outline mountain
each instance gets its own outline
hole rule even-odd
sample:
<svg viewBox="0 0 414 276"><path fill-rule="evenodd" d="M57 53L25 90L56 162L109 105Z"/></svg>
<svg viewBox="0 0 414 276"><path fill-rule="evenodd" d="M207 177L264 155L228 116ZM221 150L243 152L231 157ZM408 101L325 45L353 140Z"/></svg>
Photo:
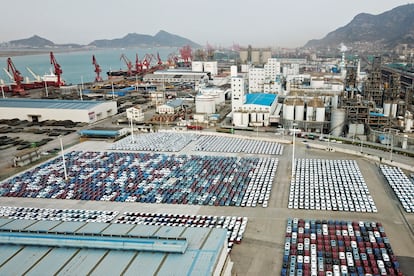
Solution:
<svg viewBox="0 0 414 276"><path fill-rule="evenodd" d="M354 47L363 46L392 48L400 44L405 44L414 45L414 4L407 4L395 8L378 15L363 13L356 15L350 23L329 33L323 38L308 41L304 47L309 48L336 48L342 43L348 46Z"/></svg>
<svg viewBox="0 0 414 276"><path fill-rule="evenodd" d="M171 34L165 31L161 30L154 36L134 33L130 33L122 38L118 38L110 40L108 39L96 40L90 43L88 46L94 46L100 48L115 48L142 47L154 47L161 46L180 47L184 45L189 45L192 47L200 47L200 45L190 40L177 35Z"/></svg>
<svg viewBox="0 0 414 276"><path fill-rule="evenodd" d="M33 36L25 39L15 40L9 42L9 45L13 47L23 47L40 48L53 47L56 45L51 41L36 35Z"/></svg>

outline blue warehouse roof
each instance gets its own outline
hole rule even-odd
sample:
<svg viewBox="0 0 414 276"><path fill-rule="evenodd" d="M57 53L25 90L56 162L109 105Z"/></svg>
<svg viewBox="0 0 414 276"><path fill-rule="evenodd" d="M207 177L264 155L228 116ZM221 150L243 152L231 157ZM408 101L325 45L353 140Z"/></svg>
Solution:
<svg viewBox="0 0 414 276"><path fill-rule="evenodd" d="M246 94L246 103L244 104L251 104L267 106L271 106L276 99L277 97L278 96L274 94L256 93L249 93L251 94Z"/></svg>
<svg viewBox="0 0 414 276"><path fill-rule="evenodd" d="M91 101L69 100L59 100L37 99L0 99L0 108L32 108L55 109L82 109L87 110L92 108L103 103L99 101Z"/></svg>
<svg viewBox="0 0 414 276"><path fill-rule="evenodd" d="M137 225L84 222L38 221L19 219L0 219L0 275L21 275L25 274L36 275L54 274L83 275L91 274L102 275L138 275L152 275L156 274L161 275L212 275L221 253L227 237L226 229Z"/></svg>

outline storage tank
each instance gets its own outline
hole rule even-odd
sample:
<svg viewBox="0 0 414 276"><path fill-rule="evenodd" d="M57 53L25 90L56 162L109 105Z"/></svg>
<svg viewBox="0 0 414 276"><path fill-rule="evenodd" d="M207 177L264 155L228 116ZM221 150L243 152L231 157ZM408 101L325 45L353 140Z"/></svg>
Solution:
<svg viewBox="0 0 414 276"><path fill-rule="evenodd" d="M391 112L390 116L391 118L395 118L397 114L397 105L398 107L397 103L392 103L391 108Z"/></svg>
<svg viewBox="0 0 414 276"><path fill-rule="evenodd" d="M201 72L205 71L203 69L203 62L201 61L193 61L192 64L192 71L195 72Z"/></svg>
<svg viewBox="0 0 414 276"><path fill-rule="evenodd" d="M306 109L306 120L309 121L313 121L313 117L314 107L312 105L308 105Z"/></svg>
<svg viewBox="0 0 414 276"><path fill-rule="evenodd" d="M211 114L215 113L215 101L214 97L205 95L197 95L195 100L196 102L196 113L202 113Z"/></svg>
<svg viewBox="0 0 414 276"><path fill-rule="evenodd" d="M295 105L295 120L298 121L303 121L304 119L304 107L303 102L296 101L297 105Z"/></svg>
<svg viewBox="0 0 414 276"><path fill-rule="evenodd" d="M263 113L257 113L257 122L263 122L264 119L263 116L264 118Z"/></svg>
<svg viewBox="0 0 414 276"><path fill-rule="evenodd" d="M391 102L384 102L383 107L383 112L384 116L390 116L391 110Z"/></svg>
<svg viewBox="0 0 414 276"><path fill-rule="evenodd" d="M338 95L335 95L331 97L331 104L333 109L337 109L338 108L338 104L339 98L338 100Z"/></svg>
<svg viewBox="0 0 414 276"><path fill-rule="evenodd" d="M319 122L324 122L325 120L325 107L321 106L323 107L317 107L316 110L316 121Z"/></svg>
<svg viewBox="0 0 414 276"><path fill-rule="evenodd" d="M331 115L331 122L330 131L333 136L340 136L342 133L343 128L345 123L346 115L346 110L344 109L333 109Z"/></svg>
<svg viewBox="0 0 414 276"><path fill-rule="evenodd" d="M250 113L250 116L251 120L249 121L253 122L257 122L257 113Z"/></svg>
<svg viewBox="0 0 414 276"><path fill-rule="evenodd" d="M231 77L235 77L239 74L238 73L237 65L232 65L230 68L231 73Z"/></svg>
<svg viewBox="0 0 414 276"><path fill-rule="evenodd" d="M236 126L241 126L242 124L242 113L240 112L233 112L233 124Z"/></svg>
<svg viewBox="0 0 414 276"><path fill-rule="evenodd" d="M241 126L243 126L247 127L249 122L249 114L247 113L242 113L242 122Z"/></svg>
<svg viewBox="0 0 414 276"><path fill-rule="evenodd" d="M283 119L286 120L294 120L294 110L295 108L293 104L284 104L283 107Z"/></svg>

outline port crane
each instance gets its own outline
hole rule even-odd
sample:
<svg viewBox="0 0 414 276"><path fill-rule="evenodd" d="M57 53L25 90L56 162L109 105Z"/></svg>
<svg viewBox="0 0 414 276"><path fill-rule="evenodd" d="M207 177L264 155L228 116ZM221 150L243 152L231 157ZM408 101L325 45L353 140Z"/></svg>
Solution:
<svg viewBox="0 0 414 276"><path fill-rule="evenodd" d="M99 82L103 81L101 76L100 75L100 74L102 71L99 64L98 64L96 60L95 55L93 55L92 58L92 64L93 64L95 68L94 72L96 73L95 82Z"/></svg>
<svg viewBox="0 0 414 276"><path fill-rule="evenodd" d="M142 72L143 67L142 63L139 59L138 53L137 55L136 53L135 68L137 74L138 74Z"/></svg>
<svg viewBox="0 0 414 276"><path fill-rule="evenodd" d="M24 79L19 70L17 70L13 63L11 58L9 57L7 60L7 72L12 72L13 79L16 85L12 86L12 90L13 94L27 95L26 94L21 84L23 80Z"/></svg>
<svg viewBox="0 0 414 276"><path fill-rule="evenodd" d="M123 60L126 64L128 69L127 74L129 76L133 75L132 74L132 68L133 66L131 61L123 54L122 54L120 58L120 60Z"/></svg>
<svg viewBox="0 0 414 276"><path fill-rule="evenodd" d="M184 64L185 66L189 67L192 59L192 50L190 45L185 45L179 50L182 60L183 58Z"/></svg>
<svg viewBox="0 0 414 276"><path fill-rule="evenodd" d="M61 79L61 76L63 72L59 63L57 63L57 62L53 53L54 52L50 52L50 62L54 67L54 73L57 77L57 81L56 85L59 87L64 84Z"/></svg>
<svg viewBox="0 0 414 276"><path fill-rule="evenodd" d="M40 82L42 81L40 76L36 74L35 74L33 70L30 69L32 68L26 67L27 71L32 75L35 80L36 81Z"/></svg>
<svg viewBox="0 0 414 276"><path fill-rule="evenodd" d="M161 69L163 67L163 63L160 57L159 52L157 52L157 65L158 69Z"/></svg>

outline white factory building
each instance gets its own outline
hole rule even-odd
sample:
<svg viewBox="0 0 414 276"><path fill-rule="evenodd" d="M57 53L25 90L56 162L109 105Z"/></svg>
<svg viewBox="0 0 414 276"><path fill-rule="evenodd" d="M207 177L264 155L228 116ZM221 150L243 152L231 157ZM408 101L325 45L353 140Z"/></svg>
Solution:
<svg viewBox="0 0 414 276"><path fill-rule="evenodd" d="M143 122L144 120L144 113L141 106L139 105L137 105L126 109L126 113L128 120L131 120L131 118L133 122Z"/></svg>
<svg viewBox="0 0 414 276"><path fill-rule="evenodd" d="M157 106L156 108L156 112L159 114L174 114L181 110L183 107L183 100L179 99L174 99L176 100L169 101L166 103L162 105Z"/></svg>
<svg viewBox="0 0 414 276"><path fill-rule="evenodd" d="M231 81L232 101L232 107L233 125L237 127L266 126L270 125L270 116L274 113L277 103L277 94L253 93L246 94L247 89L246 84L246 78L240 75L234 76L237 71L233 67L232 74L233 76Z"/></svg>
<svg viewBox="0 0 414 276"><path fill-rule="evenodd" d="M281 66L279 61L275 58L269 58L263 68L250 68L248 72L249 74L249 92L252 93L262 92L269 93L282 93L281 76Z"/></svg>
<svg viewBox="0 0 414 276"><path fill-rule="evenodd" d="M39 122L49 120L69 120L76 122L92 123L111 116L118 113L116 101L92 101L70 100L29 99L0 99L0 119L11 119L16 118L20 120L27 120L31 122Z"/></svg>

